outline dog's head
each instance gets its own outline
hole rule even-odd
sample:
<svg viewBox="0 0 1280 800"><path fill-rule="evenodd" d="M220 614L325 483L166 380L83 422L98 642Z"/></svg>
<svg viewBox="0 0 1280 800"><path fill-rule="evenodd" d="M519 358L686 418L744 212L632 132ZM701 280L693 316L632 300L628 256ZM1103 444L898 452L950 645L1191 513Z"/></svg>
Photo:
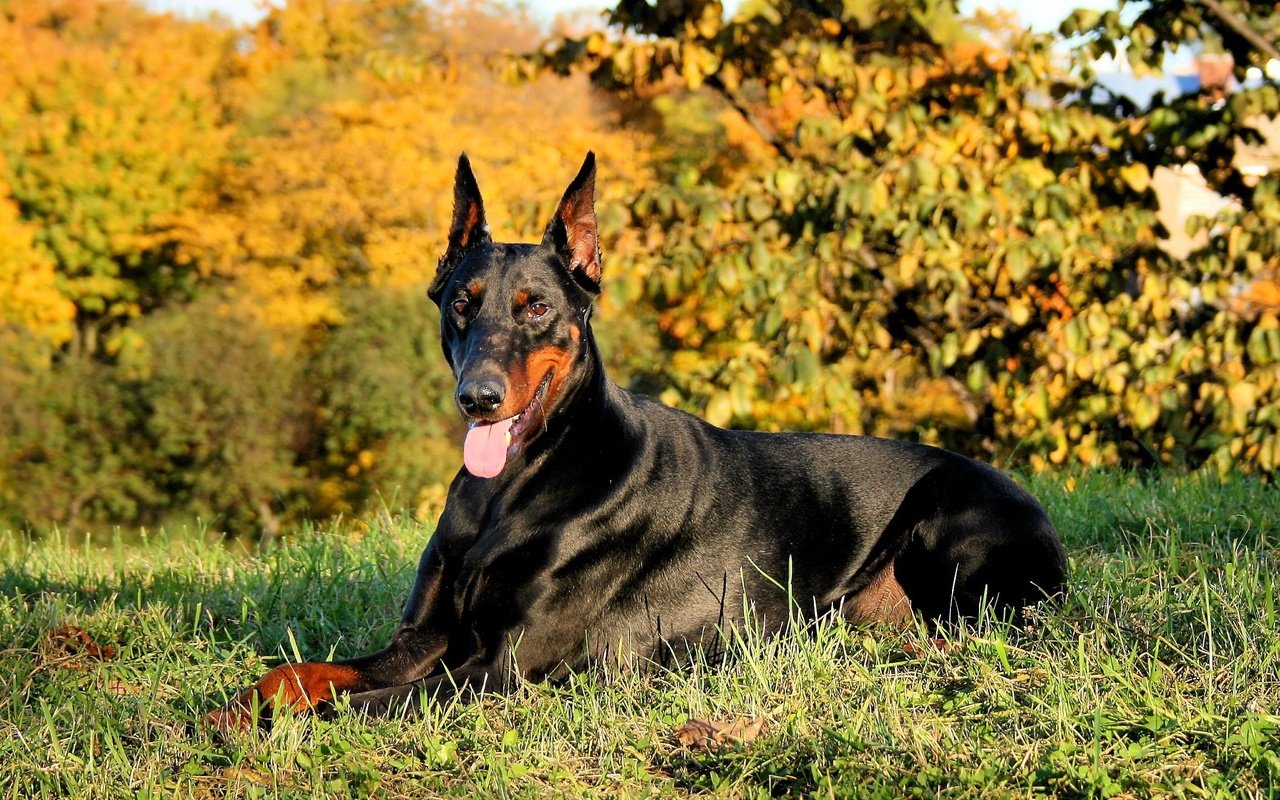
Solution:
<svg viewBox="0 0 1280 800"><path fill-rule="evenodd" d="M455 182L453 215L447 246L428 294L441 310L442 348L457 380L455 399L469 430L464 445L464 463L471 474L487 479L500 474L508 459L542 430L549 416L572 387L575 368L590 348L588 322L592 302L600 289L601 263L594 203L595 159L590 152L576 178L570 183L539 244L508 244L492 242L478 185L465 154L459 160Z"/></svg>

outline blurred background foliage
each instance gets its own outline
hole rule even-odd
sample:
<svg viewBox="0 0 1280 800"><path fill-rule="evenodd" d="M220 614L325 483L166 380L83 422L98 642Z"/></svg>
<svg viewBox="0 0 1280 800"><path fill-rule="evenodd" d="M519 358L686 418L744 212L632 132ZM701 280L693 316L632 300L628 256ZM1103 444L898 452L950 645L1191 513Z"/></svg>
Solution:
<svg viewBox="0 0 1280 800"><path fill-rule="evenodd" d="M0 0L0 526L89 528L195 519L236 534L272 535L288 521L390 508L434 514L459 463L460 429L425 287L443 243L455 156L465 149L476 163L496 239L534 240L586 149L598 152L606 285L597 331L616 379L724 426L866 433L924 440L1002 464L1034 467L1142 465L1276 474L1280 467L1280 175L1245 170L1238 151L1263 141L1255 126L1280 111L1277 85L1247 72L1271 62L1279 17L1270 3L1151 1L1123 13L1078 11L1056 36L1031 34L1000 14L963 18L947 0L746 0L731 13L705 0L623 0L601 21L563 23L550 35L525 14L487 1L289 0L249 27L179 19L116 0ZM1231 54L1236 85L1138 104L1103 88L1092 69L1098 56L1124 54L1135 71L1155 69L1181 43ZM1193 166L1228 203L1187 223L1195 247L1172 256L1152 181L1158 169Z"/></svg>

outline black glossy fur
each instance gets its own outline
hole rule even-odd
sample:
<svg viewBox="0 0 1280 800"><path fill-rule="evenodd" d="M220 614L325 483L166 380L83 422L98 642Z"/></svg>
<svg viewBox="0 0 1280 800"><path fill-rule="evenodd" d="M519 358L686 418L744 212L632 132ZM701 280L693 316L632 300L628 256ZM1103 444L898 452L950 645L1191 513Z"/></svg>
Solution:
<svg viewBox="0 0 1280 800"><path fill-rule="evenodd" d="M975 615L985 597L997 611L1013 612L1063 590L1066 561L1056 532L1038 502L997 469L936 448L867 437L806 434L767 434L724 430L618 387L604 373L588 320L601 277L593 203L595 161L589 155L539 245L491 242L478 189L465 156L459 163L451 241L429 295L442 309L443 348L458 380L459 408L467 420L494 421L526 409L534 421L498 476L482 480L462 469L452 483L445 511L423 557L401 626L383 651L336 665L354 677L332 682L331 691L350 691L353 706L377 713L464 690L502 691L519 679L543 680L600 660L679 661L693 645L714 647L719 630L749 621L775 632L791 621L837 612L860 620L902 622L914 611L928 620Z"/></svg>

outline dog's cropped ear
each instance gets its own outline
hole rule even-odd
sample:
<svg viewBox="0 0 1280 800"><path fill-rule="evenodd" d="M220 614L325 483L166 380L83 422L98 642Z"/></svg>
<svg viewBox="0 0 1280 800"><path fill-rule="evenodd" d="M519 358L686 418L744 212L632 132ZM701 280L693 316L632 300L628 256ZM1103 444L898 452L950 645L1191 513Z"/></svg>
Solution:
<svg viewBox="0 0 1280 800"><path fill-rule="evenodd" d="M594 152L589 152L578 174L566 190L544 235L543 244L553 246L564 260L572 275L591 289L598 291L602 273L597 222L594 206L594 193L596 169Z"/></svg>
<svg viewBox="0 0 1280 800"><path fill-rule="evenodd" d="M455 180L452 218L446 251L440 258L436 275L428 291L428 296L438 305L445 287L454 269L465 254L476 247L491 243L491 235L486 220L480 191L467 156L463 154L459 158Z"/></svg>

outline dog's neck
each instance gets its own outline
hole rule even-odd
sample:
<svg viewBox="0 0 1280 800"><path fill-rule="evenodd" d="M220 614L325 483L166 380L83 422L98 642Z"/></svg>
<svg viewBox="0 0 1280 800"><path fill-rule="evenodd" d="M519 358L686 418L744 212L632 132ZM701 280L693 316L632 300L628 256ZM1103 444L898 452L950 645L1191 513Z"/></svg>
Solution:
<svg viewBox="0 0 1280 800"><path fill-rule="evenodd" d="M559 434L572 437L582 434L592 435L606 432L600 428L621 423L617 409L617 393L622 391L608 376L593 333L589 325L585 328L582 354L574 366L575 373L572 385L567 387L561 401L553 411L551 424Z"/></svg>

